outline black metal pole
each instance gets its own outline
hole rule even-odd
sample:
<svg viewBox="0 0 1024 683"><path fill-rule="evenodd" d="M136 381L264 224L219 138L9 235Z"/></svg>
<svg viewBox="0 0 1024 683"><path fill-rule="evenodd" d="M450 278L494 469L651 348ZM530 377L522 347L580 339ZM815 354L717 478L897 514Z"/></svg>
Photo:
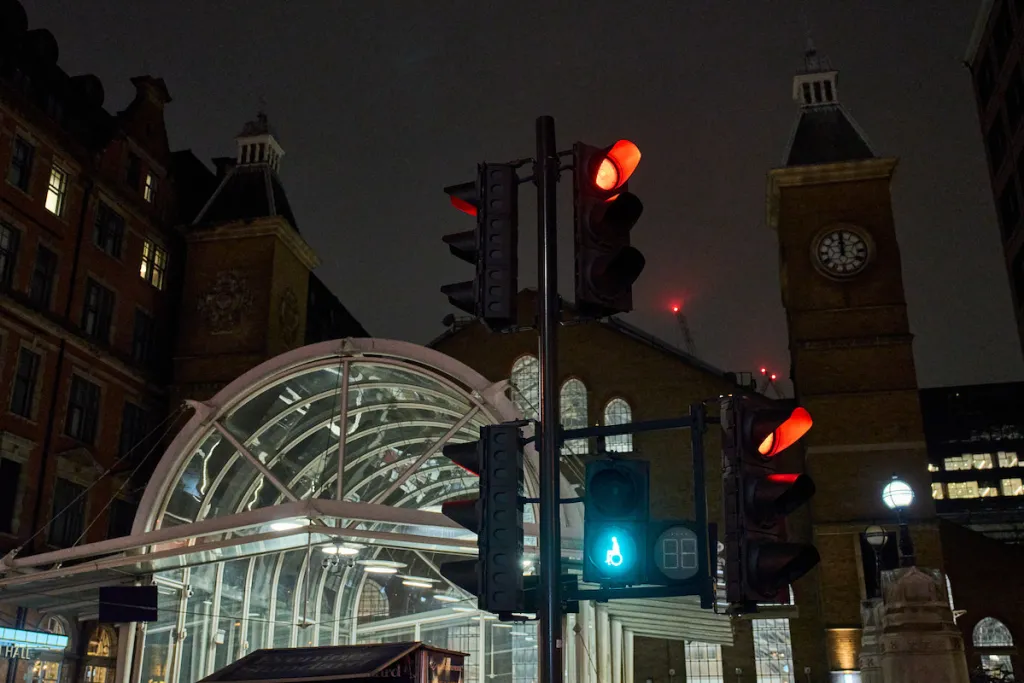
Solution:
<svg viewBox="0 0 1024 683"><path fill-rule="evenodd" d="M558 160L555 139L554 118L543 115L536 120L536 161L534 181L538 191L538 295L540 347L540 368L541 436L539 458L540 498L540 524L539 529L541 601L540 607L539 662L541 683L561 683L562 678L560 589L561 559L559 493L560 476L558 439L559 421L557 378L557 334L560 309L557 282L557 232L556 185L558 174Z"/></svg>
<svg viewBox="0 0 1024 683"><path fill-rule="evenodd" d="M713 607L718 567L710 566L711 549L709 544L713 541L708 537L708 520L704 448L704 433L705 407L700 404L693 404L690 408L689 420L691 429L691 445L694 497L694 518L697 528L703 534L704 542L700 547L699 560L702 566L709 567L709 585L703 586L700 595L702 609L709 609Z"/></svg>
<svg viewBox="0 0 1024 683"><path fill-rule="evenodd" d="M898 547L901 567L911 567L915 566L915 554L907 520L903 512L900 508L896 508L898 524Z"/></svg>

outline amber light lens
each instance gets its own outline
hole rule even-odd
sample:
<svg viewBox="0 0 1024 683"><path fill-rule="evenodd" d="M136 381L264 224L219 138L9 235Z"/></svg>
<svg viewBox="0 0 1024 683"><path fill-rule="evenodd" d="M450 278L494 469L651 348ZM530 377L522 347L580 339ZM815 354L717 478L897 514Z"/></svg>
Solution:
<svg viewBox="0 0 1024 683"><path fill-rule="evenodd" d="M813 423L812 419L808 411L801 407L797 407L786 421L780 425L762 441L758 448L759 453L767 457L771 457L783 451L797 441L809 431Z"/></svg>

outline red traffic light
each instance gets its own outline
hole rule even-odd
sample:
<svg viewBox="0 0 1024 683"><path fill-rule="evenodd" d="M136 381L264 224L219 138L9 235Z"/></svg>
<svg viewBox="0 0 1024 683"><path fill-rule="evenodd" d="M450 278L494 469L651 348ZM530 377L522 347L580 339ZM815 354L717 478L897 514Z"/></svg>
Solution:
<svg viewBox="0 0 1024 683"><path fill-rule="evenodd" d="M624 185L638 166L641 156L640 150L633 142L626 140L618 140L603 156L592 171L592 182L598 189L606 191L613 191Z"/></svg>
<svg viewBox="0 0 1024 683"><path fill-rule="evenodd" d="M758 444L758 452L765 457L773 457L795 443L809 431L813 423L812 419L808 411L801 407L796 407L786 419L780 423L774 424L763 422L753 425L752 434L754 442Z"/></svg>
<svg viewBox="0 0 1024 683"><path fill-rule="evenodd" d="M471 216L477 216L479 200L476 181L445 187L444 191L449 195L451 204L457 209Z"/></svg>

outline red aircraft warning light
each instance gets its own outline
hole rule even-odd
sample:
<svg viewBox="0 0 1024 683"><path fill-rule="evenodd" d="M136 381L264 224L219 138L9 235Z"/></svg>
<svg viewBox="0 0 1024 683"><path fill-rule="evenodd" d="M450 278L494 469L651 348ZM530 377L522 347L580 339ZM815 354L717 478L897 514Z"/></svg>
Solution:
<svg viewBox="0 0 1024 683"><path fill-rule="evenodd" d="M675 313L679 313L681 307L677 304L671 306L671 310L675 315Z"/></svg>

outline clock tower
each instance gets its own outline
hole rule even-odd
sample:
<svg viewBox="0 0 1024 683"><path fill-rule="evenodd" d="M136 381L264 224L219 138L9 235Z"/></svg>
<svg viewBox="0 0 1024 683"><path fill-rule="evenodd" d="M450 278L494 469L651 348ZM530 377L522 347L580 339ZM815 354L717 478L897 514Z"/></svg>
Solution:
<svg viewBox="0 0 1024 683"><path fill-rule="evenodd" d="M815 670L846 671L857 668L856 656L860 641L860 603L865 597L865 565L861 534L868 525L881 524L892 530L895 517L882 503L881 489L894 474L911 484L917 496L908 512L919 565L941 567L941 553L930 486L912 345L902 278L900 253L891 203L891 183L898 159L877 155L839 100L838 73L811 46L793 82L793 97L801 108L781 167L768 173L767 224L778 234L781 292L787 318L792 377L798 402L810 411L816 423L806 439L803 465L818 487L805 522L822 557L820 567L794 586L801 617L792 623L795 664Z"/></svg>

